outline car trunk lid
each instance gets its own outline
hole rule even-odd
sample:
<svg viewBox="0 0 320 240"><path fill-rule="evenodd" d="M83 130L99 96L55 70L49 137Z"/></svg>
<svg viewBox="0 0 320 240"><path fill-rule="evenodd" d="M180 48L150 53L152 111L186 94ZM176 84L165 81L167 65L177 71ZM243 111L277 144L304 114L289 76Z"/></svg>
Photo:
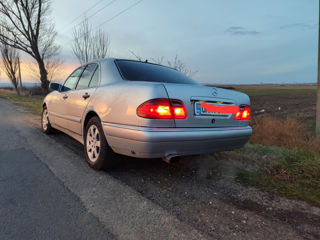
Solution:
<svg viewBox="0 0 320 240"><path fill-rule="evenodd" d="M234 114L211 112L206 112L204 108L201 111L201 103L209 104L217 107L230 106L239 106L243 104L250 104L248 96L242 93L226 89L205 86L193 84L185 84L163 83L164 86L170 99L178 99L184 102L187 112L187 119L176 119L175 121L176 127L213 127L234 127L243 125L242 121L234 120Z"/></svg>

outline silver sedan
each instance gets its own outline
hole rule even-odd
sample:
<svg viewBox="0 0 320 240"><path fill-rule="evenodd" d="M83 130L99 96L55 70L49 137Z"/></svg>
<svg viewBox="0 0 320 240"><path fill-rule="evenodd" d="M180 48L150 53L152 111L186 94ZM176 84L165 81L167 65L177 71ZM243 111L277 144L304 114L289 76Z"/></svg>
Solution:
<svg viewBox="0 0 320 240"><path fill-rule="evenodd" d="M63 84L51 83L50 87L53 91L45 97L43 104L42 125L43 132L49 134L55 129L62 131L79 141L84 145L86 160L91 167L97 170L111 165L115 157L116 153L139 158L162 158L167 161L177 156L200 154L231 150L241 147L247 142L253 131L249 125L250 111L250 98L245 94L230 90L199 85L194 81L181 73L171 68L151 63L120 59L113 59L109 58L88 63L76 69L66 80Z"/></svg>

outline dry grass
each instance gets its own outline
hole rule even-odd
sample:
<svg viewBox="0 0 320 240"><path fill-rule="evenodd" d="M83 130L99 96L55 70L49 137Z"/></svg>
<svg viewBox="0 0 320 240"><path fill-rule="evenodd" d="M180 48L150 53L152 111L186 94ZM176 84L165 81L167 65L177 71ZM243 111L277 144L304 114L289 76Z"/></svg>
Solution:
<svg viewBox="0 0 320 240"><path fill-rule="evenodd" d="M295 119L279 119L266 115L265 115L254 118L252 121L253 129L253 135L249 141L255 144L259 144L271 146L278 146L298 151L302 151L307 152L320 156L320 145L317 141L315 137L307 133L305 127L302 123Z"/></svg>
<svg viewBox="0 0 320 240"><path fill-rule="evenodd" d="M31 112L36 114L41 115L42 110L43 98L42 96L19 96L15 93L11 91L2 90L1 88L0 93L0 98L2 98L10 100L15 104L20 105L26 108L31 111Z"/></svg>

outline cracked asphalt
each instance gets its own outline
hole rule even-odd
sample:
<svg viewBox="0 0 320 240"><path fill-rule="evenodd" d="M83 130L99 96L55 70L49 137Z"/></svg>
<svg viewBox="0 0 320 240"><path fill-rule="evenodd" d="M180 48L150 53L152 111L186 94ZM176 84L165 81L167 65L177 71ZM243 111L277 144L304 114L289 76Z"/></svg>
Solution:
<svg viewBox="0 0 320 240"><path fill-rule="evenodd" d="M6 100L0 98L0 239L152 239L320 239L320 209L304 202L273 196L253 188L246 188L234 183L232 171L223 172L223 168L232 166L236 160L225 160L216 155L188 157L170 166L158 159L136 159L122 156L114 170L108 172L104 171L97 172L89 168L84 159L81 145L63 133L58 133L48 136L41 133L39 117L28 113L22 107L14 105Z"/></svg>

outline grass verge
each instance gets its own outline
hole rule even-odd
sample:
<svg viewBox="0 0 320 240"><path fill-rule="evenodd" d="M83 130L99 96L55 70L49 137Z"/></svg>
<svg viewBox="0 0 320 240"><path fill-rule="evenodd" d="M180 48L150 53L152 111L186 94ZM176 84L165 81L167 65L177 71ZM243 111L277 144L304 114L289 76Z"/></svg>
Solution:
<svg viewBox="0 0 320 240"><path fill-rule="evenodd" d="M0 91L0 98L2 98L10 100L15 104L20 105L26 108L31 111L31 112L36 114L41 115L42 109L42 107L43 97L37 96L19 96L14 93L9 92L5 91Z"/></svg>
<svg viewBox="0 0 320 240"><path fill-rule="evenodd" d="M307 201L316 205L320 206L320 159L311 153L299 152L282 148L249 144L245 147L237 152L243 154L248 158L253 158L253 161L259 166L255 170L241 169L237 171L236 176L237 181L245 185L252 185L276 194Z"/></svg>

